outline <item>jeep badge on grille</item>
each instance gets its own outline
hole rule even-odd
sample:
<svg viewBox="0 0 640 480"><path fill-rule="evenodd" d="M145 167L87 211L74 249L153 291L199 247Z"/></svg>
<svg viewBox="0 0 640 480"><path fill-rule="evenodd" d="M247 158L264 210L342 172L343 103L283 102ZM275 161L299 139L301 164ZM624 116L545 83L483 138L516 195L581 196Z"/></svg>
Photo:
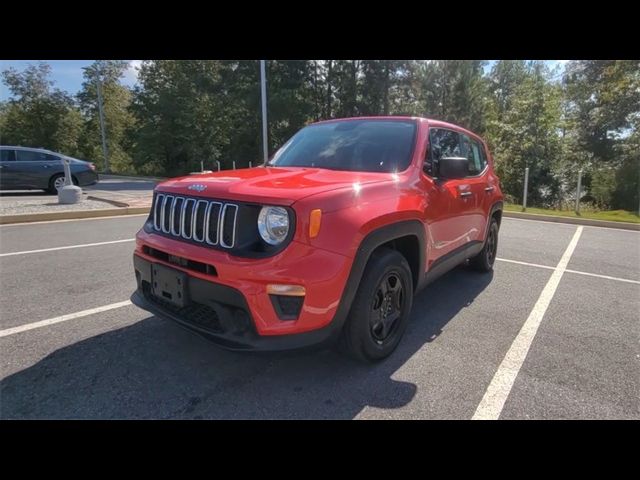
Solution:
<svg viewBox="0 0 640 480"><path fill-rule="evenodd" d="M186 187L190 190L194 190L200 192L204 191L207 187L206 185L202 184L193 184Z"/></svg>

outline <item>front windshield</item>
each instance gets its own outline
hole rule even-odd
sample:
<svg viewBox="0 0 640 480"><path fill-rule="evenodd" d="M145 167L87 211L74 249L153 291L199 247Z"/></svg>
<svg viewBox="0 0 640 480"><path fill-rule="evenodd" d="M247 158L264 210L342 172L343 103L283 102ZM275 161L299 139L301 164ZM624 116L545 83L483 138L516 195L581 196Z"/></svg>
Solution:
<svg viewBox="0 0 640 480"><path fill-rule="evenodd" d="M345 120L311 125L301 130L278 150L268 165L282 167L286 166L311 167L338 170L372 172L397 172L405 170L409 165L415 139L416 121L384 120Z"/></svg>

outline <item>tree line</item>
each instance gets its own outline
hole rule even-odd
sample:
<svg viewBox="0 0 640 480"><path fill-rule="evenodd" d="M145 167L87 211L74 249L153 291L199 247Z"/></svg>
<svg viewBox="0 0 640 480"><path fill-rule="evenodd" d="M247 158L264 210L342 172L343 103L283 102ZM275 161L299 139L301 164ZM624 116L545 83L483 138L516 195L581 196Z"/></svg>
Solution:
<svg viewBox="0 0 640 480"><path fill-rule="evenodd" d="M480 134L487 140L509 201L522 201L524 168L529 167L529 206L564 207L575 198L577 171L583 169L584 200L601 209L638 209L640 174L640 60L570 60L563 70L549 68L544 61L501 60L496 62L453 60L417 61L381 60L292 60L267 62L267 81L269 148L270 154L306 123L329 118L368 115L417 115L453 122ZM143 60L135 88L126 88L120 81L129 65L124 61L101 61L104 112L111 170L115 172L173 176L199 170L201 160L209 170L219 161L223 168L260 164L262 156L259 61L246 60ZM0 144L41 147L103 164L96 87L97 63L84 69L84 84L74 97L54 86L49 65L41 62L20 71L10 68L2 72L2 80L12 96L0 105Z"/></svg>

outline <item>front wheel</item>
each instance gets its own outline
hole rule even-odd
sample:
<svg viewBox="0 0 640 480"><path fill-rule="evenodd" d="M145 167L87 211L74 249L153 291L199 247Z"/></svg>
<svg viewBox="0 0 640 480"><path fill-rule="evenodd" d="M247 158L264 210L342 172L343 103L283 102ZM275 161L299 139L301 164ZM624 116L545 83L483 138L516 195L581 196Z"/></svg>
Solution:
<svg viewBox="0 0 640 480"><path fill-rule="evenodd" d="M385 249L373 254L366 267L343 332L343 345L349 354L359 360L367 362L379 361L389 356L396 348L408 324L413 298L413 286L411 270L405 258L395 250Z"/></svg>
<svg viewBox="0 0 640 480"><path fill-rule="evenodd" d="M470 259L470 265L478 271L487 272L492 270L496 258L498 239L498 231L499 229L497 220L493 217L491 221L483 249L474 257Z"/></svg>

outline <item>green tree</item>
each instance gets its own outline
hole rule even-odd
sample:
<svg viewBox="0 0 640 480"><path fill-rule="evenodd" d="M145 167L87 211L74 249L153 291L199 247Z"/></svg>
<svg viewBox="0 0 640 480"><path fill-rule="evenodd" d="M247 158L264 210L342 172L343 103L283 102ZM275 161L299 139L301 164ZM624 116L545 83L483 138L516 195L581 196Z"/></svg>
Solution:
<svg viewBox="0 0 640 480"><path fill-rule="evenodd" d="M51 69L48 64L41 62L36 65L30 65L20 72L12 68L2 71L2 79L12 95L2 109L0 124L1 143L16 145L45 148L76 157L79 153L78 141L82 127L82 118L71 97L66 93L54 87L54 83L50 79Z"/></svg>
<svg viewBox="0 0 640 480"><path fill-rule="evenodd" d="M640 113L640 60L583 60L569 62L563 80L565 95L565 118L567 133L562 164L567 168L584 168L586 175L585 188L592 193L602 207L623 208L634 210L638 208L638 190L640 186L638 179L639 160L638 139L638 117ZM613 174L615 181L610 181Z"/></svg>
<svg viewBox="0 0 640 480"><path fill-rule="evenodd" d="M230 142L231 132L228 118L229 106L229 86L222 81L224 72L235 65L218 61L198 60L177 61L173 60L144 61L139 72L138 85L134 92L133 112L138 122L135 135L134 160L136 167L143 172L162 173L168 175L179 175L199 170L201 160L209 168L213 167L215 161L220 160L226 168L231 167L231 159L221 157L223 150Z"/></svg>
<svg viewBox="0 0 640 480"><path fill-rule="evenodd" d="M363 110L362 102L363 64L364 62L360 60L338 60L332 61L333 65L330 87L333 93L333 100L335 105L333 109L333 116L338 118L343 117L351 117L358 116Z"/></svg>
<svg viewBox="0 0 640 480"><path fill-rule="evenodd" d="M297 60L281 61L274 60L267 63L267 90L269 139L270 151L284 144L288 139L313 118L314 106L314 101L312 97L312 87L313 69L310 62Z"/></svg>
<svg viewBox="0 0 640 480"><path fill-rule="evenodd" d="M131 172L133 168L131 153L130 131L134 128L135 118L129 108L132 100L132 94L129 89L120 84L120 80L128 68L128 61L108 60L106 61L97 61L84 69L82 89L77 96L81 110L85 118L85 122L81 138L81 147L84 158L95 160L100 159L99 165L104 165L99 115L97 89L98 75L102 80L102 95L105 127L110 167L111 171L124 173Z"/></svg>
<svg viewBox="0 0 640 480"><path fill-rule="evenodd" d="M493 115L487 133L503 188L515 201L522 201L525 168L529 167L528 205L550 206L555 204L561 194L561 183L557 171L561 148L560 130L561 94L560 86L549 81L549 72L542 62L535 61L525 65L524 72L512 68L511 73L515 74L508 81L503 74L510 69L499 62L493 67L490 77L490 84L494 86Z"/></svg>
<svg viewBox="0 0 640 480"><path fill-rule="evenodd" d="M433 118L458 124L481 134L485 131L484 115L485 99L487 95L487 86L483 76L484 61L448 60L420 62L415 68L415 78L413 82L420 90L417 96L423 115Z"/></svg>

